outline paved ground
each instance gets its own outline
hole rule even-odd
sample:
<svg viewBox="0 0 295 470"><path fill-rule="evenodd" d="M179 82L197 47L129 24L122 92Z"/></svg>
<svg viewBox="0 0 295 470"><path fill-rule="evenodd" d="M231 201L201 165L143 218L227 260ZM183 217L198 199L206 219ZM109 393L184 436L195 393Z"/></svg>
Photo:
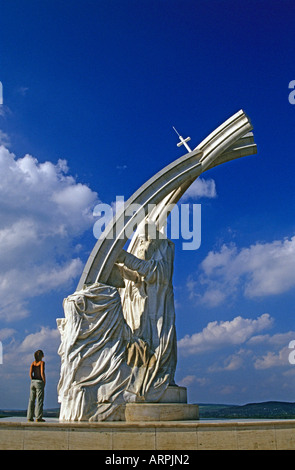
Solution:
<svg viewBox="0 0 295 470"><path fill-rule="evenodd" d="M2 418L0 419L0 423L3 422L23 422L27 422L27 418L26 417L22 417L16 416L18 417L8 417ZM52 418L46 417L44 418L46 422L51 422L58 423L59 421L59 419L57 418Z"/></svg>

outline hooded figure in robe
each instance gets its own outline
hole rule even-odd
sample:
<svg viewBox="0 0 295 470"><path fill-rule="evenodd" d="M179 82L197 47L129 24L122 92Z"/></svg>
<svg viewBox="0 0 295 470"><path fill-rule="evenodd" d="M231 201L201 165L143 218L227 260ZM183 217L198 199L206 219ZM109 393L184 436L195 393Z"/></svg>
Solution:
<svg viewBox="0 0 295 470"><path fill-rule="evenodd" d="M146 353L145 360L140 364L136 365L136 352L137 344L134 344L135 352L134 366L128 390L137 394L138 398L148 402L158 402L169 385L175 385L174 378L177 356L174 298L172 280L174 256L174 244L157 231L156 237L152 238L146 232L138 237L137 245L135 251L136 256L127 252L122 252L117 261L123 264L121 271L125 281L125 289L121 290L123 313L127 323L136 337L144 339L146 346ZM132 364L132 347L129 351L129 360Z"/></svg>
<svg viewBox="0 0 295 470"><path fill-rule="evenodd" d="M67 297L63 303L65 318L57 319L57 323L61 336L61 342L58 352L61 358L61 371L58 386L58 399L61 404L60 421L93 421L116 420L124 419L124 410L122 406L127 402L136 402L136 394L126 391L132 372L132 367L127 364L127 353L129 344L133 344L132 333L123 316L120 296L113 278L112 285L95 283L82 289ZM117 275L115 281L119 280Z"/></svg>
<svg viewBox="0 0 295 470"><path fill-rule="evenodd" d="M152 239L140 236L135 256L124 251L119 256L117 263L121 263L120 268L115 264L107 285L97 282L82 289L67 297L64 301L65 318L56 320L61 336L61 342L58 352L61 358L61 372L58 387L58 397L61 404L60 421L84 421L125 420L124 407L126 403L143 402L159 402L169 384L174 384L174 376L176 365L176 340L174 302L172 282L174 251L174 244L166 239ZM122 278L120 272L125 276L126 282ZM122 299L117 289L121 289Z"/></svg>

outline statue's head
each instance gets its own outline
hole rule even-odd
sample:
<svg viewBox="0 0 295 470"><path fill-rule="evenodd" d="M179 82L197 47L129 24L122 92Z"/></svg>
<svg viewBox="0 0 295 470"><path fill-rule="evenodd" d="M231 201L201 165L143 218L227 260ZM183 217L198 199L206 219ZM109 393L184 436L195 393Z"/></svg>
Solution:
<svg viewBox="0 0 295 470"><path fill-rule="evenodd" d="M146 260L151 259L154 253L158 248L160 246L161 240L163 236L157 229L155 224L149 222L145 224L138 237L138 242L136 250L136 256L141 259Z"/></svg>

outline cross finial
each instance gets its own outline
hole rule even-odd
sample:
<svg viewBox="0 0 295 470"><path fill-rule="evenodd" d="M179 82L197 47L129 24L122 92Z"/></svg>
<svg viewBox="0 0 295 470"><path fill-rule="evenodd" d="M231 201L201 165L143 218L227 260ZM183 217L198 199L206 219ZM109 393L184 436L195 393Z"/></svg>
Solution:
<svg viewBox="0 0 295 470"><path fill-rule="evenodd" d="M187 143L187 142L191 140L190 136L185 139L183 139L183 138L178 132L173 125L174 132L175 131L178 136L180 141L177 145L179 148L183 144L190 153L192 151Z"/></svg>

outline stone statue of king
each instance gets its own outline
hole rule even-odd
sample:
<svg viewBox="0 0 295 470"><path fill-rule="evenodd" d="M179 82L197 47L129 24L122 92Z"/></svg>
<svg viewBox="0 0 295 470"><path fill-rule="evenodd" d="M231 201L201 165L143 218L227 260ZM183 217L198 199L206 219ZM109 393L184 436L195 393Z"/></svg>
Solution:
<svg viewBox="0 0 295 470"><path fill-rule="evenodd" d="M177 356L174 300L172 280L174 255L174 244L156 230L151 231L156 237L152 238L147 224L144 231L136 240L135 255L122 250L108 280L108 284L95 283L75 293L64 300L65 318L57 320L62 339L59 351L62 363L61 374L58 386L59 400L61 404L60 419L64 421L86 420L93 421L124 419L124 403L145 402L152 403L159 402L169 385L175 385L174 378Z"/></svg>

